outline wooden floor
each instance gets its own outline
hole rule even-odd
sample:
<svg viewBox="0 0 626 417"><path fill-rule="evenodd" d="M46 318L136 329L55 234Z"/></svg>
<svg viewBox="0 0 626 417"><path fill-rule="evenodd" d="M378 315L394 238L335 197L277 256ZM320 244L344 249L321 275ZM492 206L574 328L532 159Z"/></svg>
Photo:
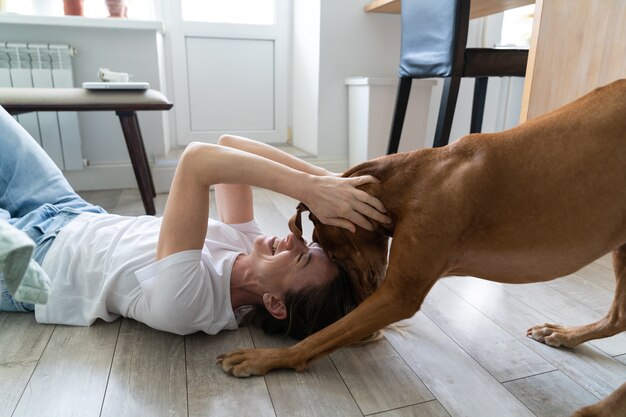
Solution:
<svg viewBox="0 0 626 417"><path fill-rule="evenodd" d="M227 376L214 364L217 355L233 348L283 346L292 343L284 339L267 337L254 328L243 328L213 336L199 334L183 337L156 331L129 319L111 323L100 322L87 328L35 324L33 315L0 313L0 416L39 416L134 416L353 416L406 417L473 416L477 417L568 416L573 410L602 398L626 381L626 332L609 339L586 344L574 350L550 348L525 337L526 328L539 323L583 324L602 317L612 300L614 282L609 257L604 257L576 274L547 283L512 286L497 284L472 278L448 278L439 282L428 296L422 311L406 322L400 332L388 331L382 341L359 348L344 348L314 363L307 372L275 371L265 376L240 380ZM256 215L266 233L281 236L287 233L286 219L294 212L295 202L264 190L255 190ZM137 191L132 190L82 193L84 197L115 213L134 215L143 213ZM166 195L159 195L156 204L160 214L164 208Z"/></svg>

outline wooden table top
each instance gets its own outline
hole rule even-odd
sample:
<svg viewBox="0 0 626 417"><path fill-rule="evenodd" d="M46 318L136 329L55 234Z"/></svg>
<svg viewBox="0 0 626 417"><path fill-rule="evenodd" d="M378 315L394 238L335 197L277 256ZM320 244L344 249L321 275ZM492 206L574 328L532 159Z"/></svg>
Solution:
<svg viewBox="0 0 626 417"><path fill-rule="evenodd" d="M507 10L535 3L535 0L471 0L470 18L477 18L501 12ZM364 7L364 11L372 13L392 13L399 14L401 11L401 0L373 0Z"/></svg>
<svg viewBox="0 0 626 417"><path fill-rule="evenodd" d="M81 88L0 88L0 104L8 112L14 114L35 111L128 111L155 110L168 110L173 106L163 94L158 91L150 89L146 90L88 90Z"/></svg>

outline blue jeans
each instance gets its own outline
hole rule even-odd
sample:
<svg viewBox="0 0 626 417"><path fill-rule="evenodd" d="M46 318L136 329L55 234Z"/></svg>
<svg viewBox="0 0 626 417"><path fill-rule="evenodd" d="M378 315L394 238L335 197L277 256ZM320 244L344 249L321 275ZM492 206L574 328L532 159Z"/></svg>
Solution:
<svg viewBox="0 0 626 417"><path fill-rule="evenodd" d="M61 228L82 212L106 213L101 207L90 204L77 195L58 168L38 144L4 109L0 107L0 218L25 232L36 244L33 257L40 265ZM13 300L4 284L4 279L0 270L0 311L34 311L34 305Z"/></svg>

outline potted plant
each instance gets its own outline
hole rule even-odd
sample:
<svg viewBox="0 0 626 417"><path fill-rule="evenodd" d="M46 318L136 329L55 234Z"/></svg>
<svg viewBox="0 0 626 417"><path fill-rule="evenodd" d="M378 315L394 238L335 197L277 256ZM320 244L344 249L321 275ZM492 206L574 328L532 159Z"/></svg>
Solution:
<svg viewBox="0 0 626 417"><path fill-rule="evenodd" d="M127 18L127 9L126 0L106 0L106 4L109 11L109 17L120 18Z"/></svg>
<svg viewBox="0 0 626 417"><path fill-rule="evenodd" d="M83 14L83 0L63 0L64 2L64 14L67 15L78 16L82 16Z"/></svg>

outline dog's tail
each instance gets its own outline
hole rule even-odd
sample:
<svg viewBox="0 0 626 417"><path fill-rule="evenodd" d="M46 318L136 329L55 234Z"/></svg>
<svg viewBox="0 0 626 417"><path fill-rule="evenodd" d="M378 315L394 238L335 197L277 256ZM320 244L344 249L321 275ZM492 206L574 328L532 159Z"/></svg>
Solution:
<svg viewBox="0 0 626 417"><path fill-rule="evenodd" d="M383 338L386 331L392 331L397 333L403 336L405 336L407 332L404 330L408 325L400 323L395 323L389 325L382 329L374 332L348 345L352 347L357 347L367 345L367 344L381 340Z"/></svg>
<svg viewBox="0 0 626 417"><path fill-rule="evenodd" d="M373 342L381 340L383 337L383 330L378 330L374 332L348 345L351 347L357 347L366 345Z"/></svg>

